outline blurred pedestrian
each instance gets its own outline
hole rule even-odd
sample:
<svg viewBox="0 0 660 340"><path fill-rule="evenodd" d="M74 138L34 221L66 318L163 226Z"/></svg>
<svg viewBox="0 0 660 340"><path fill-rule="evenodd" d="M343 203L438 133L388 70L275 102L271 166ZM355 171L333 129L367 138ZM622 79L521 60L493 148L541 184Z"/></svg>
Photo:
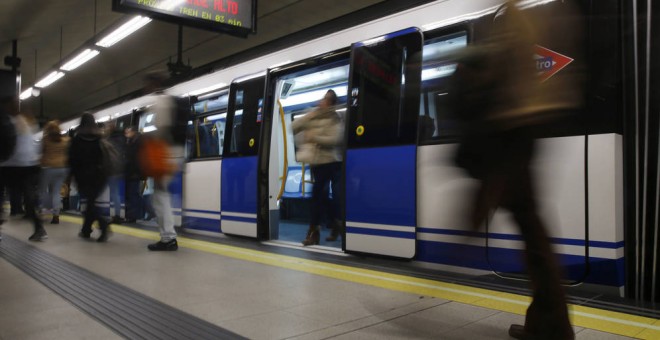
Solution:
<svg viewBox="0 0 660 340"><path fill-rule="evenodd" d="M52 215L51 224L58 224L60 211L62 207L62 201L60 193L63 184L68 174L68 151L70 138L62 135L60 129L58 121L54 120L47 123L43 130L41 167L42 167L40 183L39 187L41 206L51 209Z"/></svg>
<svg viewBox="0 0 660 340"><path fill-rule="evenodd" d="M121 169L121 172L113 173L108 179L108 183L111 206L110 209L112 215L113 210L114 212L111 219L111 223L120 224L124 222L124 220L121 216L122 201L121 198L121 190L124 183L124 179L123 174L124 164L118 164L116 169ZM125 161L126 138L123 131L117 128L116 121L110 121L105 127L105 134L106 138L114 148L118 154L120 162L124 163Z"/></svg>
<svg viewBox="0 0 660 340"><path fill-rule="evenodd" d="M301 243L306 246L320 243L320 230L319 226L324 203L329 201L328 218L329 222L332 226L332 234L326 238L327 242L336 240L341 233L341 228L343 224L340 206L341 195L340 182L342 158L341 144L343 140L343 130L340 117L335 109L337 102L337 94L332 90L328 90L319 103L317 108L300 118L293 121L292 126L298 148L296 156L298 162L310 164L313 179L311 220L306 237ZM331 183L333 199L328 199L329 187Z"/></svg>
<svg viewBox="0 0 660 340"><path fill-rule="evenodd" d="M510 0L496 15L492 35L487 43L467 49L460 61L453 79L453 100L457 116L464 120L465 128L456 156L457 164L465 169L473 177L481 181L473 203L472 226L475 230L482 227L498 206L509 210L518 226L525 244L525 258L532 289L532 301L527 311L525 325L511 325L509 335L518 339L574 339L574 333L569 320L565 294L561 284L560 267L554 254L544 225L537 211L534 186L530 164L534 154L534 141L532 129L548 122L557 113L547 109L552 106L542 102L539 89L540 81L537 75L534 62L535 26Z"/></svg>
<svg viewBox="0 0 660 340"><path fill-rule="evenodd" d="M32 221L34 228L34 232L29 238L30 241L41 241L47 239L47 234L37 213L37 188L40 170L39 163L40 156L39 145L34 139L34 135L37 131L36 123L32 117L19 112L19 102L17 97L11 97L0 102L0 110L8 113L13 124L17 135L16 146L11 157L2 163L3 170L2 175L4 179L14 191L21 194L25 204L25 208L26 218ZM22 206L22 202L13 201L12 204L12 210L16 208L15 205Z"/></svg>
<svg viewBox="0 0 660 340"><path fill-rule="evenodd" d="M92 231L92 225L94 221L98 221L101 230L101 234L97 241L102 242L107 241L110 231L109 223L102 215L96 205L98 198L105 188L107 181L107 175L103 168L103 154L101 145L102 131L97 125L93 115L86 113L82 115L80 125L69 150L69 161L72 177L76 181L79 192L85 197L87 201L83 224L79 236L85 239L90 239Z"/></svg>
<svg viewBox="0 0 660 340"><path fill-rule="evenodd" d="M163 92L165 76L159 73L150 73L145 78L145 91L156 96L153 110L155 114L154 123L157 129L149 136L167 145L167 155L161 161L169 164L170 173L154 178L153 204L156 212L156 218L160 232L160 241L147 246L150 251L174 251L178 250L177 236L174 226L174 217L171 204L171 195L169 191L169 187L173 180L176 172L183 166L184 146L175 135L181 131L176 131L178 118L177 103L175 99Z"/></svg>

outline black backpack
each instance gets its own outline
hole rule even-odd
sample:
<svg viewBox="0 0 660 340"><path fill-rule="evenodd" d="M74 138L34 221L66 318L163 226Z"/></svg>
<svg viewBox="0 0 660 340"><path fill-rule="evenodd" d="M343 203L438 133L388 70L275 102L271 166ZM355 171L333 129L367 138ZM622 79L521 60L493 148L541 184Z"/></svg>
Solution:
<svg viewBox="0 0 660 340"><path fill-rule="evenodd" d="M14 152L14 150L16 143L16 131L14 125L7 114L3 112L0 112L0 162L7 160Z"/></svg>
<svg viewBox="0 0 660 340"><path fill-rule="evenodd" d="M175 110L171 128L172 141L178 145L185 145L187 136L188 125L188 121L190 118L191 110L190 97L186 97L184 98L175 98Z"/></svg>

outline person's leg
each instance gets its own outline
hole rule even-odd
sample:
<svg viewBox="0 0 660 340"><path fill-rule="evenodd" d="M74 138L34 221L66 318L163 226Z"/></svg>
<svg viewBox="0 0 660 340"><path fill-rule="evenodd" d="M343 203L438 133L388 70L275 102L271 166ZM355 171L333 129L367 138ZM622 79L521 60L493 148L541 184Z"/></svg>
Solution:
<svg viewBox="0 0 660 340"><path fill-rule="evenodd" d="M332 192L332 198L329 203L329 219L332 226L332 232L330 236L325 239L328 241L335 241L339 236L343 234L344 217L343 212L344 201L343 200L343 190L341 184L341 169L342 163L339 162L330 164L330 176Z"/></svg>
<svg viewBox="0 0 660 340"><path fill-rule="evenodd" d="M88 199L88 204L91 204L90 217L91 221L98 221L101 234L97 240L99 242L106 242L108 239L110 231L109 222L105 218L97 205L98 198L103 190L102 186L94 189L91 195L93 196Z"/></svg>
<svg viewBox="0 0 660 340"><path fill-rule="evenodd" d="M303 245L309 245L318 244L320 235L319 232L319 226L323 204L326 199L324 196L324 192L327 196L327 192L325 189L330 181L330 174L327 164L311 166L311 169L313 178L312 199L311 216L309 228L306 237L303 241Z"/></svg>
<svg viewBox="0 0 660 340"><path fill-rule="evenodd" d="M532 302L528 308L524 328L525 335L523 337L531 335L539 339L574 339L574 333L569 320L565 294L561 282L560 268L550 242L546 229L536 211L533 192L532 181L529 170L515 172L508 181L508 193L505 205L512 213L514 218L520 229L525 245L525 258L532 291Z"/></svg>
<svg viewBox="0 0 660 340"><path fill-rule="evenodd" d="M129 222L133 222L138 219L139 215L139 184L140 184L139 180L134 180L126 180L126 189L125 193L126 203L125 207L126 209L126 220Z"/></svg>
<svg viewBox="0 0 660 340"><path fill-rule="evenodd" d="M60 212L62 208L62 198L60 193L63 184L66 178L68 173L68 169L64 168L53 169L54 174L51 181L52 182L50 196L53 216L59 216Z"/></svg>
<svg viewBox="0 0 660 340"><path fill-rule="evenodd" d="M37 207L36 205L37 201L37 188L40 175L40 166L24 167L22 173L23 178L22 179L23 190L22 191L25 203L26 216L33 222L34 228L34 233L29 239L32 241L40 241L47 238L47 234L39 217L36 211Z"/></svg>
<svg viewBox="0 0 660 340"><path fill-rule="evenodd" d="M23 199L21 193L22 189L22 179L21 175L20 168L12 167L6 167L5 169L6 187L9 195L10 205L10 215L14 216L20 214L24 212L23 207Z"/></svg>
<svg viewBox="0 0 660 340"><path fill-rule="evenodd" d="M51 168L44 168L41 172L39 181L38 192L38 196L39 200L38 205L38 209L40 212L45 209L52 209L50 197L49 186L51 182Z"/></svg>
<svg viewBox="0 0 660 340"><path fill-rule="evenodd" d="M178 245L176 239L176 233L174 227L174 219L171 204L171 196L168 189L171 177L153 180L155 185L153 196L154 206L157 215L156 219L160 230L161 241L148 245L148 249L153 251L172 250L178 250Z"/></svg>
<svg viewBox="0 0 660 340"><path fill-rule="evenodd" d="M91 200L92 196L95 200L98 198L93 196L93 191L85 186L79 186L80 194L85 197L86 201L83 224L79 236L83 238L89 238L92 232L92 224L94 220L95 216L95 204Z"/></svg>
<svg viewBox="0 0 660 340"><path fill-rule="evenodd" d="M121 206L120 189L119 187L122 179L118 176L113 176L108 178L108 182L110 199L112 205L111 208L111 212L114 208L114 214L112 217L113 222L117 223L121 222Z"/></svg>

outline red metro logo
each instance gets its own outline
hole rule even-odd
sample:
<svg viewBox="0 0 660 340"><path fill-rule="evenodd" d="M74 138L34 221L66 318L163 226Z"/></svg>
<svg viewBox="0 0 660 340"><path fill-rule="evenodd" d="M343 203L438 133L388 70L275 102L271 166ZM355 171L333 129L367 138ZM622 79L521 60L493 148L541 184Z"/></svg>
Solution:
<svg viewBox="0 0 660 340"><path fill-rule="evenodd" d="M551 50L538 45L536 45L534 57L536 64L536 68L542 83L548 79L572 62L574 59L568 57Z"/></svg>

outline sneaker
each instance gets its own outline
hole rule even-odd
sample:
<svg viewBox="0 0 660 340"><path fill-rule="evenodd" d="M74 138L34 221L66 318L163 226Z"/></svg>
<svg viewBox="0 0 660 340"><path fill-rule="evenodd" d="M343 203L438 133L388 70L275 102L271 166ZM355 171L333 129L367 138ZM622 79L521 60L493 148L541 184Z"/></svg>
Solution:
<svg viewBox="0 0 660 340"><path fill-rule="evenodd" d="M81 230L78 234L79 237L85 239L90 239L90 233L86 233L82 231Z"/></svg>
<svg viewBox="0 0 660 340"><path fill-rule="evenodd" d="M48 238L48 236L45 230L46 229L41 228L34 232L29 238L30 241L42 241Z"/></svg>
<svg viewBox="0 0 660 340"><path fill-rule="evenodd" d="M178 248L178 244L176 239L174 239L167 242L165 242L159 241L159 242L148 245L148 249L152 251L176 251Z"/></svg>

